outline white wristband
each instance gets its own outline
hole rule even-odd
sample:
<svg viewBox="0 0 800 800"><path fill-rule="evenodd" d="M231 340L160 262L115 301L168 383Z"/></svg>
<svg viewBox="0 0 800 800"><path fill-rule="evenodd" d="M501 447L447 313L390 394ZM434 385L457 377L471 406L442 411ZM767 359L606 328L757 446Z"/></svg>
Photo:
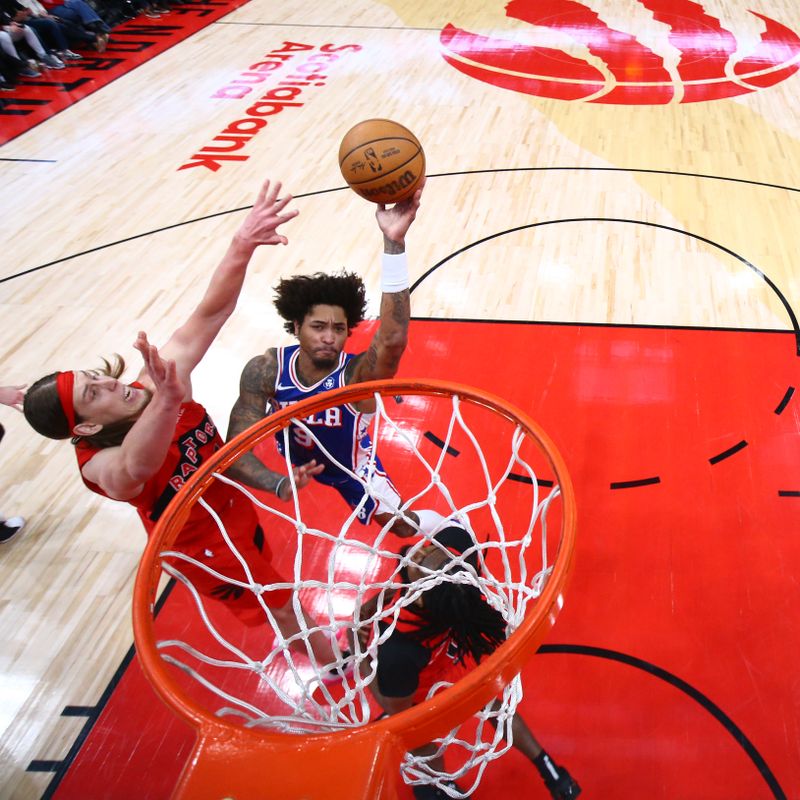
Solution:
<svg viewBox="0 0 800 800"><path fill-rule="evenodd" d="M382 260L381 289L383 293L394 293L402 291L409 288L409 283L407 259L405 251L404 253L393 254L383 253Z"/></svg>

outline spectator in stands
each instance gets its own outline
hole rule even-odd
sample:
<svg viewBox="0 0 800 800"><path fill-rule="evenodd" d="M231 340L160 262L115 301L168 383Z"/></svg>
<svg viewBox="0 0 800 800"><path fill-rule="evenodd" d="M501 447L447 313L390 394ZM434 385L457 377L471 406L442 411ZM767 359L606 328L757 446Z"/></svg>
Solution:
<svg viewBox="0 0 800 800"><path fill-rule="evenodd" d="M4 31L0 31L0 90L7 91L13 90L17 85L20 75L26 75L26 77L37 77L41 74L31 69L28 64L20 59L15 55L10 55L7 51L7 46L14 52L13 44L8 36ZM8 46L3 45L4 36L7 40Z"/></svg>
<svg viewBox="0 0 800 800"><path fill-rule="evenodd" d="M105 51L109 38L109 27L85 0L67 0L62 4L51 5L45 2L52 15L78 26L95 37L94 46L99 54Z"/></svg>
<svg viewBox="0 0 800 800"><path fill-rule="evenodd" d="M45 66L57 69L63 69L65 65L58 57L47 51L32 28L15 20L18 11L15 0L0 0L0 26L5 36L0 37L0 46L8 55L23 58L32 57Z"/></svg>
<svg viewBox="0 0 800 800"><path fill-rule="evenodd" d="M155 4L149 0L107 0L104 20L113 27L120 22L132 19L142 14L151 18L158 18L171 10L166 3Z"/></svg>
<svg viewBox="0 0 800 800"><path fill-rule="evenodd" d="M79 26L75 26L80 30L70 33L70 27L75 23L70 23L48 13L46 8L37 0L4 0L17 11L13 20L21 24L27 24L37 35L44 45L52 50L62 61L82 59L80 55L72 51L69 46L71 40L75 41L77 46L94 43L95 35L87 32L85 36L81 35L83 29Z"/></svg>
<svg viewBox="0 0 800 800"><path fill-rule="evenodd" d="M13 21L20 25L29 27L37 36L49 54L54 56L63 62L67 60L77 60L82 57L70 50L67 32L64 25L59 18L49 15L44 7L36 0L1 0L4 8L9 14L13 14Z"/></svg>
<svg viewBox="0 0 800 800"><path fill-rule="evenodd" d="M61 18L78 22L86 28L98 32L109 33L110 28L102 19L91 5L85 0L64 0L64 3L57 3L51 6L50 10L52 14ZM48 2L44 5L50 5Z"/></svg>
<svg viewBox="0 0 800 800"><path fill-rule="evenodd" d="M16 63L21 65L18 72L20 76L36 78L42 74L39 71L29 64L27 59L22 59L19 54L16 48L13 40L5 25L0 24L0 48L9 59Z"/></svg>

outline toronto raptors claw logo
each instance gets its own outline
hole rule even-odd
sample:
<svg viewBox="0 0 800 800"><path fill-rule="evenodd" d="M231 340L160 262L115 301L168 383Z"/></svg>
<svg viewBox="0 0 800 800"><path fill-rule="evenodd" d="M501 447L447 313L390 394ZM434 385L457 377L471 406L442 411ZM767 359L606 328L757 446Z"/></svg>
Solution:
<svg viewBox="0 0 800 800"><path fill-rule="evenodd" d="M725 21L706 11L702 3L691 0L632 0L629 15L612 17L602 0L511 0L504 9L509 22L508 35L482 36L448 24L439 35L445 60L466 75L501 88L542 97L600 103L641 105L707 101L740 95L777 84L795 73L800 65L800 37L789 28L757 12L741 10Z"/></svg>

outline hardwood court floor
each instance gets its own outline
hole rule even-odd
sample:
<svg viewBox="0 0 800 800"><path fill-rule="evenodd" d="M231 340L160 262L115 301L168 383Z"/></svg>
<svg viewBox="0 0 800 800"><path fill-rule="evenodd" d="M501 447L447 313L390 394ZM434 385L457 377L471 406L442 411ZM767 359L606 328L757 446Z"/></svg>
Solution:
<svg viewBox="0 0 800 800"><path fill-rule="evenodd" d="M139 327L161 342L193 305L265 175L282 178L301 213L288 230L290 247L257 254L237 312L195 375L195 392L223 428L246 358L286 339L269 302L278 275L349 266L362 272L377 309L379 239L369 206L344 188L334 156L343 132L361 118L396 118L416 132L425 147L430 178L409 243L416 324L404 375L422 367L509 395L545 424L581 485L578 563L565 608L542 653L528 667L536 688L524 709L540 735L577 775L588 797L626 796L641 775L654 782L650 797L763 798L800 796L796 617L798 466L796 388L800 158L796 50L800 11L787 0L636 1L427 3L344 0L326 5L254 1L3 147L2 381L27 383L54 369L90 366L115 349L137 364L131 344ZM61 711L96 707L131 643L129 591L144 538L131 510L86 494L67 445L39 440L13 411L3 408L1 511L30 518L24 535L2 548L0 796L24 800L45 795L54 772L26 772L31 761L59 763L70 752L85 720ZM257 130L242 123L251 104L329 46L322 76ZM510 755L492 777L541 796L538 778ZM241 136L236 161L201 156L226 129ZM269 60L283 64L258 85L241 82L250 65ZM126 797L124 785L108 785L106 797ZM687 686L708 703L688 703ZM661 482L611 489L657 476Z"/></svg>
<svg viewBox="0 0 800 800"><path fill-rule="evenodd" d="M174 8L169 14L157 19L140 14L133 19L114 25L110 46L101 54L90 47L78 48L81 60L66 61L66 70L44 69L38 78L22 78L13 91L5 94L0 105L0 144L4 144L107 85L215 21L223 17L242 4L241 0L211 0L207 2L187 0Z"/></svg>

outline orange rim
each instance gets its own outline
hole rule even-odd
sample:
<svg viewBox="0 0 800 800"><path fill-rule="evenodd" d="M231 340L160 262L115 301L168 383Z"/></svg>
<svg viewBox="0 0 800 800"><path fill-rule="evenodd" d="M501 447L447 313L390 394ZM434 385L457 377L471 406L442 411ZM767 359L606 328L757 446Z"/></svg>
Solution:
<svg viewBox="0 0 800 800"><path fill-rule="evenodd" d="M406 749L413 749L447 733L495 697L522 668L553 623L563 603L564 592L572 570L576 527L576 509L573 489L565 463L548 435L526 414L495 395L465 385L433 380L383 380L348 386L309 398L273 414L230 441L194 474L162 516L148 542L137 571L133 602L133 630L142 670L163 701L197 730L198 742L189 770L201 760L204 747L209 741L235 741L237 747L253 746L261 752L272 745L284 750L287 742L306 753L354 743L399 738ZM161 571L159 553L174 542L192 506L214 479L213 472L224 472L241 454L282 429L292 417L309 415L335 404L355 403L379 395L457 396L464 402L486 407L521 427L545 455L560 487L563 507L561 535L551 574L533 609L507 641L456 684L406 711L349 731L303 735L253 731L217 717L192 700L169 672L156 647L153 613Z"/></svg>

